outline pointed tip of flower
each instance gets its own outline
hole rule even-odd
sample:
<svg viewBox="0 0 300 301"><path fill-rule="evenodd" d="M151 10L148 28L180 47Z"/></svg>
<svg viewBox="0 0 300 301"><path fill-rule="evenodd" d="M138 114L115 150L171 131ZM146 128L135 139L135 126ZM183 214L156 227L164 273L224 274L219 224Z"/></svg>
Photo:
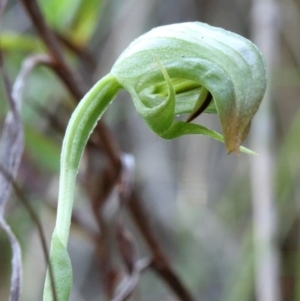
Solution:
<svg viewBox="0 0 300 301"><path fill-rule="evenodd" d="M232 154L230 153L234 153L238 156L240 156L242 152L243 153L249 155L256 156L260 155L259 154L245 147L241 146L237 149L233 150L228 150L226 147L227 151L227 155Z"/></svg>
<svg viewBox="0 0 300 301"><path fill-rule="evenodd" d="M230 149L226 148L227 152L227 155L231 155L229 154L234 153L238 156L240 156L240 148L232 150L233 149Z"/></svg>

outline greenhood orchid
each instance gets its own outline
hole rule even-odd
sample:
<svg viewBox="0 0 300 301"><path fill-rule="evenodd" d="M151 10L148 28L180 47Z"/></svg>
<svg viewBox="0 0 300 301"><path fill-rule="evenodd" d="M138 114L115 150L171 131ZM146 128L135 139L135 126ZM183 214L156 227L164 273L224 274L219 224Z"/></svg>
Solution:
<svg viewBox="0 0 300 301"><path fill-rule="evenodd" d="M156 28L136 39L121 55L113 66L110 73L95 84L78 105L71 118L64 139L61 157L61 170L57 219L51 245L50 258L53 267L56 291L59 301L68 300L72 282L71 263L66 249L68 240L76 177L81 157L88 139L97 122L121 88L129 92L137 111L156 134L166 140L189 134L205 135L224 142L228 153L241 151L252 153L241 146L248 133L251 121L259 106L266 89L266 67L260 52L252 42L236 34L198 22L191 22L164 26ZM191 121L202 112L218 113L223 135ZM52 301L53 299L49 275L47 277L44 293L44 301ZM188 114L186 122L176 117L182 114Z"/></svg>

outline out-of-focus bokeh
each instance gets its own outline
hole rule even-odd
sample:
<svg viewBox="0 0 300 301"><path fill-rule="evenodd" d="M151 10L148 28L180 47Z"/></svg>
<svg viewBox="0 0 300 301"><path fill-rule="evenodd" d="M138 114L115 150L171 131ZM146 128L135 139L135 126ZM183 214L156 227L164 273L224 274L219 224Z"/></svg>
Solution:
<svg viewBox="0 0 300 301"><path fill-rule="evenodd" d="M135 161L134 188L144 208L152 230L179 279L196 301L293 301L300 300L300 122L300 0L91 0L39 0L39 4L47 22L54 32L63 49L62 53L71 67L78 71L88 88L108 72L120 53L138 36L156 26L189 21L200 21L229 30L244 36L255 42L264 54L269 70L269 87L261 109L253 121L253 125L245 145L260 154L256 157L244 155L227 154L223 144L201 136L188 136L167 142L155 136L136 112L128 94L121 92L103 117L122 153L133 154ZM75 106L74 98L50 68L45 66L35 68L25 82L22 109L22 118L25 134L25 149L16 181L38 214L49 242L54 225L58 189L60 149L66 125ZM126 270L115 240L117 196L115 189L111 191L100 212L95 213L94 198L105 193L104 171L109 162L106 156L92 145L83 159L79 175L69 247L74 273L74 283L70 301L107 300L113 294L109 291L121 281ZM35 224L13 191L5 215L21 244L23 255L23 276L22 301L41 301L46 266ZM4 60L4 65L12 85L25 58L34 53L44 53L46 48L43 43L20 1L9 0L1 19L0 45ZM174 292L153 269L149 268L142 272L130 300L178 300ZM0 231L0 301L8 300L11 270L10 266L11 252L7 237ZM128 211L123 211L122 221L132 234L139 258L152 257L149 247ZM8 107L2 78L0 92L0 132L3 126ZM199 116L200 122L220 132L217 116L206 114Z"/></svg>

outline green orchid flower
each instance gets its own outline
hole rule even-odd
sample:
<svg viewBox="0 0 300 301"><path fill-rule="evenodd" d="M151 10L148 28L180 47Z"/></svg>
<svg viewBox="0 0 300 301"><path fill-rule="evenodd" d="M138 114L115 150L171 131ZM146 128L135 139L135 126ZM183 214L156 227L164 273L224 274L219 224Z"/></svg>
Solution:
<svg viewBox="0 0 300 301"><path fill-rule="evenodd" d="M57 219L51 245L50 258L54 274L56 293L59 301L68 300L72 282L72 273L70 260L67 251L67 247L73 202L76 177L81 157L89 137L97 122L120 89L125 89L130 93L137 111L156 134L165 139L171 139L188 134L198 134L211 137L225 143L228 153L243 151L247 153L252 152L240 146L248 134L251 121L259 106L266 89L266 68L261 53L252 42L236 34L198 22L168 25L156 28L136 39L121 55L112 68L110 73L95 84L78 105L71 118L64 139L61 157L61 169ZM214 113L218 114L223 133L223 135L191 121L202 112ZM47 275L44 292L44 301L54 301L49 275ZM188 114L186 121L178 120L177 115Z"/></svg>

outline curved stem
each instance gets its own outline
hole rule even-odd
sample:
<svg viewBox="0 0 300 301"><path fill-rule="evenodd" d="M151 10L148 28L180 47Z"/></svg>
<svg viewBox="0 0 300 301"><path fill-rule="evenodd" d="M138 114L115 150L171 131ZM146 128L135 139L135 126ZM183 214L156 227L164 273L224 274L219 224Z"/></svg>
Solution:
<svg viewBox="0 0 300 301"><path fill-rule="evenodd" d="M89 137L103 113L119 91L121 86L113 75L109 74L96 83L81 101L73 113L68 125L62 147L58 205L55 230L52 237L50 253L50 260L53 271L54 284L51 285L51 279L48 271L45 283L43 301L54 301L54 295L52 291L52 286L55 285L58 300L63 301L67 301L71 290L72 282L72 269L70 259L67 250L67 246L69 234L72 213L74 194L76 178L81 158Z"/></svg>
<svg viewBox="0 0 300 301"><path fill-rule="evenodd" d="M101 79L86 95L81 101L72 116L68 125L63 143L61 158L61 163L60 184L59 191L58 208L55 231L62 243L66 248L68 239L73 203L76 176L81 158L88 139L96 124L121 87L113 75L109 74Z"/></svg>

